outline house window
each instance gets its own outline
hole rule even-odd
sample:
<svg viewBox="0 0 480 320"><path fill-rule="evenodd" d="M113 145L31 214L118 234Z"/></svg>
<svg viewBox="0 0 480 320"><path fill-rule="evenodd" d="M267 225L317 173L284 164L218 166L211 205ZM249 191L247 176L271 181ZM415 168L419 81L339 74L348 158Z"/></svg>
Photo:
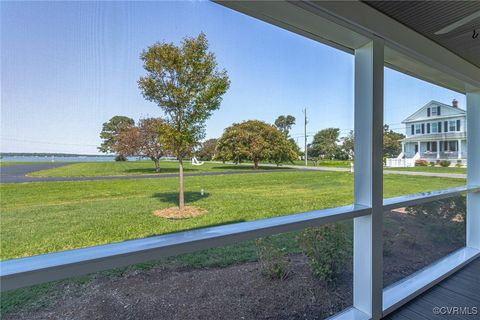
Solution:
<svg viewBox="0 0 480 320"><path fill-rule="evenodd" d="M431 132L434 133L438 133L438 123L436 122L434 123L432 123L431 126Z"/></svg>
<svg viewBox="0 0 480 320"><path fill-rule="evenodd" d="M437 150L437 143L435 142L427 142L427 151L434 152L438 151Z"/></svg>
<svg viewBox="0 0 480 320"><path fill-rule="evenodd" d="M457 151L457 141L449 141L449 151Z"/></svg>
<svg viewBox="0 0 480 320"><path fill-rule="evenodd" d="M449 131L456 131L456 121L449 121Z"/></svg>
<svg viewBox="0 0 480 320"><path fill-rule="evenodd" d="M416 124L415 127L415 134L421 134L422 132L422 128L421 124Z"/></svg>
<svg viewBox="0 0 480 320"><path fill-rule="evenodd" d="M431 110L431 115L433 116L437 116L438 115L437 110L438 110L437 107L433 107Z"/></svg>

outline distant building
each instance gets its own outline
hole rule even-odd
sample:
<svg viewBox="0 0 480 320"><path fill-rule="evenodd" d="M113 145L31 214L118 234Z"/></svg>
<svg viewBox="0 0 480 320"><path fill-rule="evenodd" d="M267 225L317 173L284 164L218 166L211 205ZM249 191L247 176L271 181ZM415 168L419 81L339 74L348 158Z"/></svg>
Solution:
<svg viewBox="0 0 480 320"><path fill-rule="evenodd" d="M467 153L466 134L467 130L466 117L466 111L458 107L458 101L453 100L451 105L444 104L433 100L401 122L405 124L406 136L402 141L402 152L397 159L389 159L386 166L413 166L416 160L425 160L429 161L444 160L459 160L466 164ZM403 159L407 161L391 161Z"/></svg>

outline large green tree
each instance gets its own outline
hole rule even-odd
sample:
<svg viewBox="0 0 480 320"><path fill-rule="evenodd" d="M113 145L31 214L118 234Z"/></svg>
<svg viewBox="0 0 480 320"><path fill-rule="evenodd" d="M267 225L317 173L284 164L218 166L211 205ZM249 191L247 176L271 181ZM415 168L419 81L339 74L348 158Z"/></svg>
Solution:
<svg viewBox="0 0 480 320"><path fill-rule="evenodd" d="M288 137L291 129L293 125L295 125L296 118L294 116L290 115L281 115L276 119L274 123L278 130Z"/></svg>
<svg viewBox="0 0 480 320"><path fill-rule="evenodd" d="M383 153L384 157L391 158L396 157L402 152L401 141L401 140L405 138L405 135L395 132L392 129L391 131L388 125L384 125L383 149Z"/></svg>
<svg viewBox="0 0 480 320"><path fill-rule="evenodd" d="M261 121L255 120L250 120L240 123L236 123L226 129L218 142L217 150L218 152L217 158L224 160L231 160L237 163L247 160L253 162L255 170L261 161L269 161L279 164L283 162L292 161L299 157L288 140L276 127Z"/></svg>
<svg viewBox="0 0 480 320"><path fill-rule="evenodd" d="M172 43L156 43L142 52L141 57L146 74L139 79L138 84L143 95L146 99L155 103L163 110L166 116L166 122L162 131L162 139L165 145L177 158L179 162L179 209L183 210L185 206L184 195L183 160L201 140L205 134L205 122L220 105L224 93L228 90L230 83L226 70L218 70L215 55L208 50L208 42L205 34L201 33L196 37L185 37L179 46Z"/></svg>
<svg viewBox="0 0 480 320"><path fill-rule="evenodd" d="M116 153L116 146L120 132L125 129L133 127L135 123L133 119L125 116L117 116L112 117L108 122L103 123L102 130L100 133L100 138L103 140L98 150L104 153ZM126 155L118 154L120 159Z"/></svg>
<svg viewBox="0 0 480 320"><path fill-rule="evenodd" d="M120 132L115 148L118 153L127 156L141 156L150 158L154 163L156 172L160 172L160 158L168 153L162 142L162 135L161 131L165 122L162 118L146 118L140 120L137 126L130 127Z"/></svg>
<svg viewBox="0 0 480 320"><path fill-rule="evenodd" d="M394 157L398 156L401 152L401 141L405 136L390 129L388 125L384 125L383 148L383 157ZM354 153L354 132L350 131L348 135L342 138L342 152L346 154L350 157L353 157Z"/></svg>
<svg viewBox="0 0 480 320"><path fill-rule="evenodd" d="M308 154L313 157L318 157L324 159L335 159L338 155L341 150L340 146L338 145L339 141L340 128L327 128L320 131L315 134L312 142L309 146L308 150Z"/></svg>
<svg viewBox="0 0 480 320"><path fill-rule="evenodd" d="M287 137L292 146L292 147L299 156L301 152L301 151L299 147L293 138L290 137L290 131L294 124L295 126L296 119L294 116L290 115L280 115L275 121L274 123L275 127Z"/></svg>
<svg viewBox="0 0 480 320"><path fill-rule="evenodd" d="M354 132L355 131L351 130L348 135L342 138L342 144L341 149L342 147L342 151L349 159L353 158L354 154Z"/></svg>

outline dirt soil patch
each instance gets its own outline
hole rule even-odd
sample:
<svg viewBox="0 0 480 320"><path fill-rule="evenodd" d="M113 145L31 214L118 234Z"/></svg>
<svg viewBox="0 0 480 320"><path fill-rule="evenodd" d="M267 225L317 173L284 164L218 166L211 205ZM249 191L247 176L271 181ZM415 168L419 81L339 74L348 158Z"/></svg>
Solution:
<svg viewBox="0 0 480 320"><path fill-rule="evenodd" d="M351 269L334 287L313 277L303 255L293 255L291 259L292 273L285 281L271 280L261 275L258 263L254 262L224 268L192 269L158 268L145 271L130 271L119 277L111 277L101 276L75 289L65 287L62 294L50 306L21 313L8 313L3 319L132 319L203 319L207 320L226 319L323 319L343 309L352 304Z"/></svg>
<svg viewBox="0 0 480 320"><path fill-rule="evenodd" d="M388 286L444 257L463 246L465 239L454 239L456 242L442 241L433 241L430 237L425 225L420 224L418 221L407 215L405 210L394 210L389 212L385 215L385 219L390 222L388 227L383 227L389 234L388 238L391 243L390 253L386 251L385 234L384 235L384 286Z"/></svg>
<svg viewBox="0 0 480 320"><path fill-rule="evenodd" d="M186 206L183 210L181 210L177 207L173 207L154 211L154 215L160 217L174 220L187 219L200 216L206 214L207 210L200 208L190 206Z"/></svg>

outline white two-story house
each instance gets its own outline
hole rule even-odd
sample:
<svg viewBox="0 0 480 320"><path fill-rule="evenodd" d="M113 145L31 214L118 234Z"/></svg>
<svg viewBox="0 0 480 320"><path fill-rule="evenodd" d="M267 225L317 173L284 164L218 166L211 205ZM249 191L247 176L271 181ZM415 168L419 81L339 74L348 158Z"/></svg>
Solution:
<svg viewBox="0 0 480 320"><path fill-rule="evenodd" d="M467 152L466 137L467 126L466 125L466 111L458 107L458 101L453 100L451 105L444 104L437 101L431 101L402 122L405 126L406 132L406 137L401 141L402 145L402 154L398 157L407 159L432 161L441 160L451 160L455 159L466 163Z"/></svg>

